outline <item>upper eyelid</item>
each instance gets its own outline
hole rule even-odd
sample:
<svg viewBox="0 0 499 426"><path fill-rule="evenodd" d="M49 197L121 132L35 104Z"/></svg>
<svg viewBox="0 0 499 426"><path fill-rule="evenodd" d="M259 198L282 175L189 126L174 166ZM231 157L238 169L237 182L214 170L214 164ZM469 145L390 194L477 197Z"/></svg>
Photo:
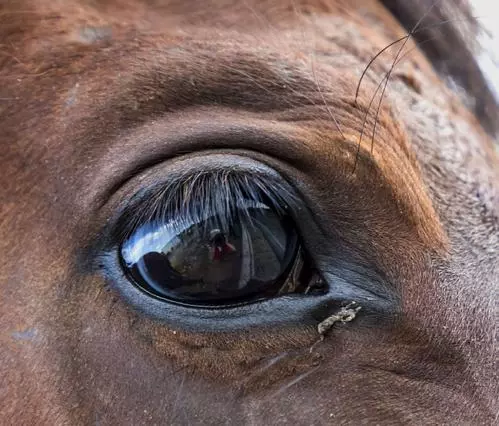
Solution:
<svg viewBox="0 0 499 426"><path fill-rule="evenodd" d="M90 198L81 201L88 203L95 204L97 209L102 208L111 196L132 177L168 160L187 154L191 154L208 149L213 150L229 150L246 151L278 159L298 169L308 170L318 154L315 145L309 143L307 138L299 132L296 126L291 123L270 121L244 115L226 110L191 111L188 117L169 114L143 127L131 129L115 140L106 141L107 150L89 165L88 180L83 179L81 193ZM84 135L85 138L92 138L92 135ZM88 192L88 188L92 188L92 192Z"/></svg>

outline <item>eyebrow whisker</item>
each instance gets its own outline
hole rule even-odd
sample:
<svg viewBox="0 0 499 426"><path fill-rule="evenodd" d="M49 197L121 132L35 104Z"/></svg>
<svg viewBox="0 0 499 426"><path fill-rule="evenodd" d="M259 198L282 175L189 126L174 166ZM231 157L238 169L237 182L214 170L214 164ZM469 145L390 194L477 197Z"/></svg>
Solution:
<svg viewBox="0 0 499 426"><path fill-rule="evenodd" d="M374 143L379 114L387 86L398 59L410 38L414 32L423 20L429 13L439 0L436 0L432 5L421 18L417 22L407 38L403 42L397 53L387 74L377 107L374 123L372 135L371 144L370 150L372 155L374 148Z"/></svg>
<svg viewBox="0 0 499 426"><path fill-rule="evenodd" d="M395 45L400 42L409 38L413 35L426 30L439 27L449 23L453 23L462 21L467 23L468 19L447 19L438 23L425 26L417 29L393 41L386 46L382 49L374 56L373 56L365 67L357 84L355 95L355 103L357 103L358 95L359 95L362 82L365 77L367 72L373 63L386 51L391 47ZM478 17L471 17L474 19L478 19Z"/></svg>
<svg viewBox="0 0 499 426"><path fill-rule="evenodd" d="M368 114L378 92L383 84L387 80L388 73L387 72L378 84L368 105L362 124L360 135L360 140L362 140L367 122ZM396 61L395 65L397 65L411 53L416 49L427 43L432 41L437 37L433 37L418 43L415 47L410 49L406 52ZM360 144L357 147L357 155L359 154ZM371 153L372 155L372 150ZM355 167L354 170L355 172Z"/></svg>
<svg viewBox="0 0 499 426"><path fill-rule="evenodd" d="M330 117L334 123L342 138L346 139L344 134L336 118L333 114L329 107L322 90L316 73L314 64L315 60L312 60L311 69L312 67L312 72L317 89L321 97L327 112Z"/></svg>
<svg viewBox="0 0 499 426"><path fill-rule="evenodd" d="M376 112L371 143L371 154L373 153L374 147L374 142L379 114L384 95L391 75L404 48L409 40L417 30L424 19L425 19L440 0L435 0L433 3L419 19L409 33L401 39L391 44L392 45L399 41L403 41L402 45L397 52L390 68L383 80L385 80ZM364 125L363 125L361 134L360 134L354 165L353 172L355 172L359 157ZM366 115L369 113L371 102L367 111L366 110ZM373 61L371 61L366 69L371 65ZM358 89L360 88L360 80L359 82ZM366 74L364 72L361 78ZM355 102L357 99L357 92L356 97ZM374 99L374 95L372 99Z"/></svg>

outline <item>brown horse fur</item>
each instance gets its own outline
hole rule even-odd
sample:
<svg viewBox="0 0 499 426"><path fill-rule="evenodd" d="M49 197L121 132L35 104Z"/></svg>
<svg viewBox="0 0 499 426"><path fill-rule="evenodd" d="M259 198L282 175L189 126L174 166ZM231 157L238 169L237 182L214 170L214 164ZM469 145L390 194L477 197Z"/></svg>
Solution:
<svg viewBox="0 0 499 426"><path fill-rule="evenodd" d="M377 119L378 94L370 109L360 145L359 138L373 92L391 66L400 43L387 50L369 68L355 99L356 86L369 59L391 42L407 33L378 0L163 0L0 0L0 139L2 168L0 242L2 257L0 311L1 336L0 373L0 416L2 424L390 424L492 424L498 411L495 339L498 268L499 160L489 135L498 112L462 36L450 49L438 34L456 35L452 21L432 29L437 38L425 48L433 64L453 54L452 67L434 67L411 40L402 53L412 50L395 66ZM316 325L332 312L319 311L316 323L293 319L293 309L272 314L283 321L219 332L167 322L132 307L118 290L128 285L123 277L116 283L99 259L103 236L116 214L134 193L165 178L177 165L210 154L238 154L273 167L298 190L306 211L298 222L308 252L324 274L333 293L349 280L331 269L339 257L347 255L365 277L353 287L368 290L375 286L391 302L376 310L383 297L374 296L350 323L334 325L322 343L310 348L317 339ZM386 2L409 27L427 10L427 23L433 24L454 10L468 16L463 4L442 0L432 10L428 2ZM454 73L477 107L469 110L435 71Z"/></svg>

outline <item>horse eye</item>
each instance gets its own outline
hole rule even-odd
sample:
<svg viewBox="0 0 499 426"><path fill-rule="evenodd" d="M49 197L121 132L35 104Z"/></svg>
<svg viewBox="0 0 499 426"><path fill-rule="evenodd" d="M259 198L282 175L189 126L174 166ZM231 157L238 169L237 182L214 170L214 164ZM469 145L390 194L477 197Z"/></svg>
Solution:
<svg viewBox="0 0 499 426"><path fill-rule="evenodd" d="M285 210L279 211L263 202L249 199L241 199L235 203L230 214L218 213L192 215L187 212L148 222L137 228L121 245L121 255L123 266L132 282L142 290L152 296L169 302L190 306L216 307L249 303L281 294L299 256L299 238L292 219Z"/></svg>

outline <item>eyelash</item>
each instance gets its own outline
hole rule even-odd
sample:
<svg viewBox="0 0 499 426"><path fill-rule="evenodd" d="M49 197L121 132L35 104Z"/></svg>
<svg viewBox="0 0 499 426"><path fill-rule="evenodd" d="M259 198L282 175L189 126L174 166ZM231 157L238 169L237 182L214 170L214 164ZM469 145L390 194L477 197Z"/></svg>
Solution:
<svg viewBox="0 0 499 426"><path fill-rule="evenodd" d="M210 170L177 177L151 190L143 191L133 198L122 214L117 224L115 236L119 242L124 240L140 227L150 222L165 223L172 217L182 217L186 222L195 223L211 216L218 216L221 227L228 227L230 220L235 215L247 214L247 207L251 207L255 203L264 203L279 214L292 214L299 206L298 197L285 185L274 178L239 170Z"/></svg>

